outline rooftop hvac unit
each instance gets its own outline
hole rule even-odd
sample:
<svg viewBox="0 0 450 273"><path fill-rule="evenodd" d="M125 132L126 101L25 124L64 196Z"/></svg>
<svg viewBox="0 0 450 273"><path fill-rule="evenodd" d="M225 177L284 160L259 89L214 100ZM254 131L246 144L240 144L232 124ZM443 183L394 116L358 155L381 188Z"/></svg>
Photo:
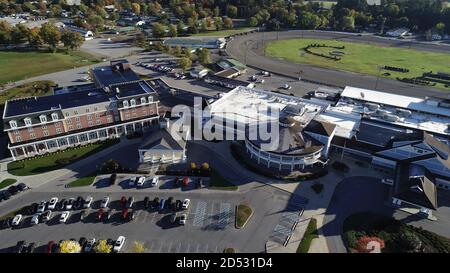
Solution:
<svg viewBox="0 0 450 273"><path fill-rule="evenodd" d="M115 89L117 94L121 93L120 92L120 91L119 87L115 87L117 88Z"/></svg>
<svg viewBox="0 0 450 273"><path fill-rule="evenodd" d="M410 117L412 113L410 110L402 109L396 109L396 112L401 116L406 117Z"/></svg>
<svg viewBox="0 0 450 273"><path fill-rule="evenodd" d="M380 107L380 105L373 103L365 103L365 106L370 110L374 111L379 109Z"/></svg>

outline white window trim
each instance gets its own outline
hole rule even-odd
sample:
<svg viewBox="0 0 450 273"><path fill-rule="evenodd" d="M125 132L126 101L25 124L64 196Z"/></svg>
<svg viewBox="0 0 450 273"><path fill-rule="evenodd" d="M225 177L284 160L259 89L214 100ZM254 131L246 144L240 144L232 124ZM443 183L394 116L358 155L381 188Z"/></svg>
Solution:
<svg viewBox="0 0 450 273"><path fill-rule="evenodd" d="M32 126L32 123L30 118L25 118L24 121L25 125L28 126Z"/></svg>
<svg viewBox="0 0 450 273"><path fill-rule="evenodd" d="M52 113L52 115L51 116L53 121L55 121L59 119L59 118L57 113Z"/></svg>
<svg viewBox="0 0 450 273"><path fill-rule="evenodd" d="M17 128L17 122L15 120L11 120L9 123L11 128Z"/></svg>
<svg viewBox="0 0 450 273"><path fill-rule="evenodd" d="M40 118L40 122L42 123L46 123L47 121L47 117L44 115L42 115L38 118Z"/></svg>

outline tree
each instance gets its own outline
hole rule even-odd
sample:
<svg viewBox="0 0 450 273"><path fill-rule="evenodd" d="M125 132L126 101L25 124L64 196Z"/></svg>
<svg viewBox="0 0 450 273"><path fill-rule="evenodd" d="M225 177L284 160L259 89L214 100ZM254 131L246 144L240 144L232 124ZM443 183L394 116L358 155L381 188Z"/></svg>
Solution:
<svg viewBox="0 0 450 273"><path fill-rule="evenodd" d="M202 169L205 170L209 170L210 168L209 164L206 162L205 161L202 165Z"/></svg>
<svg viewBox="0 0 450 273"><path fill-rule="evenodd" d="M353 30L355 27L355 21L353 17L349 16L345 16L341 18L340 23L340 28L343 30Z"/></svg>
<svg viewBox="0 0 450 273"><path fill-rule="evenodd" d="M27 34L27 39L30 47L35 48L33 49L38 49L43 43L42 39L40 35L40 29L37 27L33 27L35 28L30 29Z"/></svg>
<svg viewBox="0 0 450 273"><path fill-rule="evenodd" d="M62 253L78 253L81 251L81 247L79 243L75 241L69 240L64 240L66 241L62 241L60 245L59 245L61 254Z"/></svg>
<svg viewBox="0 0 450 273"><path fill-rule="evenodd" d="M78 48L83 44L84 40L84 39L81 34L77 32L73 32L68 30L64 30L61 35L61 43L62 41L67 50L74 50Z"/></svg>
<svg viewBox="0 0 450 273"><path fill-rule="evenodd" d="M140 47L145 47L146 43L146 39L144 33L141 32L136 35L134 40L134 44Z"/></svg>
<svg viewBox="0 0 450 273"><path fill-rule="evenodd" d="M182 57L184 58L180 58L178 62L180 67L181 69L182 67L183 72L185 72L191 67L192 63L191 59L186 57Z"/></svg>
<svg viewBox="0 0 450 273"><path fill-rule="evenodd" d="M205 48L200 48L202 49L197 49L196 54L200 63L204 65L210 64L212 62L211 58L211 54L209 49Z"/></svg>
<svg viewBox="0 0 450 273"><path fill-rule="evenodd" d="M168 28L169 28L169 32L168 32L170 37L177 37L178 35L177 25L176 27L174 24L170 24Z"/></svg>
<svg viewBox="0 0 450 273"><path fill-rule="evenodd" d="M182 49L180 45L178 45L174 48L173 53L175 56L181 56L182 54Z"/></svg>
<svg viewBox="0 0 450 273"><path fill-rule="evenodd" d="M103 27L104 23L104 19L101 16L97 15L91 15L86 19L87 23L91 26L91 29L97 30Z"/></svg>
<svg viewBox="0 0 450 273"><path fill-rule="evenodd" d="M322 22L319 16L309 12L303 12L300 21L300 27L303 29L316 29L320 26Z"/></svg>
<svg viewBox="0 0 450 273"><path fill-rule="evenodd" d="M158 38L164 37L165 35L165 28L162 24L158 23L154 23L152 27L152 29L153 37Z"/></svg>
<svg viewBox="0 0 450 273"><path fill-rule="evenodd" d="M10 32L11 38L11 43L16 44L16 45L21 43L24 41L27 36L28 28L25 26L21 24L18 24L11 29L11 34Z"/></svg>
<svg viewBox="0 0 450 273"><path fill-rule="evenodd" d="M94 249L95 253L111 253L112 249L112 245L108 244L106 240L99 240L97 244L95 245Z"/></svg>
<svg viewBox="0 0 450 273"><path fill-rule="evenodd" d="M221 30L223 29L223 21L221 17L215 17L214 20L214 24L216 28L216 30L220 31Z"/></svg>
<svg viewBox="0 0 450 273"><path fill-rule="evenodd" d="M225 18L225 20L223 20L224 28L229 29L233 28L233 23L232 19L228 18Z"/></svg>
<svg viewBox="0 0 450 273"><path fill-rule="evenodd" d="M274 18L270 20L267 24L268 31L269 30L277 31L280 30L280 22L276 19Z"/></svg>
<svg viewBox="0 0 450 273"><path fill-rule="evenodd" d="M141 7L139 3L131 3L131 7L134 13L138 15L141 13Z"/></svg>
<svg viewBox="0 0 450 273"><path fill-rule="evenodd" d="M232 5L228 5L227 8L227 12L226 12L228 16L232 18L236 18L237 16L237 11L238 11L237 7Z"/></svg>
<svg viewBox="0 0 450 273"><path fill-rule="evenodd" d="M356 250L360 253L372 253L381 252L381 251L385 246L385 244L383 240L377 237L373 236L361 236L363 237L359 238L356 244Z"/></svg>
<svg viewBox="0 0 450 273"><path fill-rule="evenodd" d="M418 236L414 234L415 233L408 231L404 231L406 232L402 232L396 239L396 242L401 248L403 250L406 252L419 252L422 246L422 243Z"/></svg>
<svg viewBox="0 0 450 273"><path fill-rule="evenodd" d="M440 22L441 23L437 23L435 27L437 32L441 35L443 35L446 27L444 23Z"/></svg>
<svg viewBox="0 0 450 273"><path fill-rule="evenodd" d="M136 241L134 241L131 249L131 253L143 253L147 250L142 242Z"/></svg>
<svg viewBox="0 0 450 273"><path fill-rule="evenodd" d="M182 51L182 55L187 58L190 59L192 59L192 54L190 49L188 48L183 48Z"/></svg>
<svg viewBox="0 0 450 273"><path fill-rule="evenodd" d="M191 162L190 165L191 170L196 170L197 168L197 166L195 162Z"/></svg>
<svg viewBox="0 0 450 273"><path fill-rule="evenodd" d="M39 33L44 43L48 44L51 52L55 52L59 41L60 41L61 36L60 32L56 26L51 23L44 23L41 27L40 31Z"/></svg>
<svg viewBox="0 0 450 273"><path fill-rule="evenodd" d="M248 21L248 25L252 27L256 27L258 24L259 23L257 18L254 16L253 16L249 18Z"/></svg>
<svg viewBox="0 0 450 273"><path fill-rule="evenodd" d="M184 23L180 20L177 25L177 35L180 34L184 33L185 29L185 27Z"/></svg>

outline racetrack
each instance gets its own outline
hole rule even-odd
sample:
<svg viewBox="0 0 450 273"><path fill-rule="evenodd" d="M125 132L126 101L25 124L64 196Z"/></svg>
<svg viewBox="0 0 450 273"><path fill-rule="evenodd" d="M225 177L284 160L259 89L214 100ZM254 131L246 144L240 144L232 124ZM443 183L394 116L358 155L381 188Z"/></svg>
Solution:
<svg viewBox="0 0 450 273"><path fill-rule="evenodd" d="M267 42L279 39L301 38L334 39L351 42L358 42L375 44L383 46L387 46L407 48L437 52L446 53L450 54L450 46L436 44L417 42L412 42L403 40L382 38L371 35L364 35L360 36L353 34L340 33L320 31L310 31L294 30L292 31L268 32L257 32L245 35L235 36L227 45L226 51L232 57L248 65L249 66L294 78L299 78L299 76L304 80L308 80L318 82L323 84L341 87L350 86L372 89L393 93L418 97L431 96L450 98L450 93L430 87L424 87L405 83L395 80L367 75L351 72L334 70L310 65L294 63L266 56L264 53L264 48Z"/></svg>

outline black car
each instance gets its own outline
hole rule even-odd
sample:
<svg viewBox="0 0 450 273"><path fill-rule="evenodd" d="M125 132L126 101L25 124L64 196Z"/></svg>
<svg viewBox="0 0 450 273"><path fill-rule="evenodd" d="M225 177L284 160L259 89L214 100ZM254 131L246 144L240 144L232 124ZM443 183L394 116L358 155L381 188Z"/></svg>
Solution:
<svg viewBox="0 0 450 273"><path fill-rule="evenodd" d="M80 221L84 221L85 220L87 215L87 211L86 210L82 210L80 213Z"/></svg>
<svg viewBox="0 0 450 273"><path fill-rule="evenodd" d="M11 197L11 193L8 191L6 190L1 192L1 197L3 200L7 200Z"/></svg>
<svg viewBox="0 0 450 273"><path fill-rule="evenodd" d="M84 201L84 200L80 195L76 200L74 204L74 208L77 209L78 209L82 208Z"/></svg>
<svg viewBox="0 0 450 273"><path fill-rule="evenodd" d="M169 197L167 200L166 206L169 208L173 208L174 203L174 199L173 197Z"/></svg>
<svg viewBox="0 0 450 273"><path fill-rule="evenodd" d="M35 249L36 245L33 241L32 243L28 244L28 245L24 251L26 253L33 253Z"/></svg>
<svg viewBox="0 0 450 273"><path fill-rule="evenodd" d="M86 245L87 239L85 237L81 237L78 242L79 242L79 244L83 250L85 243Z"/></svg>
<svg viewBox="0 0 450 273"><path fill-rule="evenodd" d="M143 202L145 210L146 209L148 209L150 205L150 201L149 197L145 197Z"/></svg>
<svg viewBox="0 0 450 273"><path fill-rule="evenodd" d="M129 210L128 214L127 215L127 221L133 221L135 217L135 215L134 210Z"/></svg>
<svg viewBox="0 0 450 273"><path fill-rule="evenodd" d="M133 197L129 197L126 203L126 208L132 208L134 202L134 198Z"/></svg>
<svg viewBox="0 0 450 273"><path fill-rule="evenodd" d="M157 209L159 205L160 200L159 199L158 197L155 197L153 201L152 206L153 209Z"/></svg>
<svg viewBox="0 0 450 273"><path fill-rule="evenodd" d="M8 192L12 195L14 195L18 193L20 191L18 187L13 185L8 188Z"/></svg>
<svg viewBox="0 0 450 273"><path fill-rule="evenodd" d="M18 253L23 253L24 251L24 250L26 243L25 241L19 241L16 246L15 252Z"/></svg>
<svg viewBox="0 0 450 273"><path fill-rule="evenodd" d="M182 206L182 201L180 200L176 200L175 205L175 209L177 210L181 210Z"/></svg>
<svg viewBox="0 0 450 273"><path fill-rule="evenodd" d="M29 207L28 214L31 214L29 215L37 213L37 209L39 205L36 203L32 203Z"/></svg>
<svg viewBox="0 0 450 273"><path fill-rule="evenodd" d="M202 179L200 178L196 181L195 186L198 190L199 187L200 189L202 184Z"/></svg>
<svg viewBox="0 0 450 273"><path fill-rule="evenodd" d="M111 217L113 213L111 209L104 212L103 220L106 222L111 219Z"/></svg>
<svg viewBox="0 0 450 273"><path fill-rule="evenodd" d="M27 189L28 188L25 183L19 183L17 186L20 191L23 191Z"/></svg>
<svg viewBox="0 0 450 273"><path fill-rule="evenodd" d="M64 210L65 208L66 201L65 199L61 199L59 203L58 204L57 209L60 210Z"/></svg>
<svg viewBox="0 0 450 273"><path fill-rule="evenodd" d="M110 185L114 185L116 181L117 177L117 176L114 172L110 177L109 181Z"/></svg>
<svg viewBox="0 0 450 273"><path fill-rule="evenodd" d="M174 187L177 187L181 185L181 179L178 177L175 178L173 183Z"/></svg>
<svg viewBox="0 0 450 273"><path fill-rule="evenodd" d="M10 216L9 218L7 218L1 221L1 228L4 229L9 228L11 227L11 223L12 219Z"/></svg>

